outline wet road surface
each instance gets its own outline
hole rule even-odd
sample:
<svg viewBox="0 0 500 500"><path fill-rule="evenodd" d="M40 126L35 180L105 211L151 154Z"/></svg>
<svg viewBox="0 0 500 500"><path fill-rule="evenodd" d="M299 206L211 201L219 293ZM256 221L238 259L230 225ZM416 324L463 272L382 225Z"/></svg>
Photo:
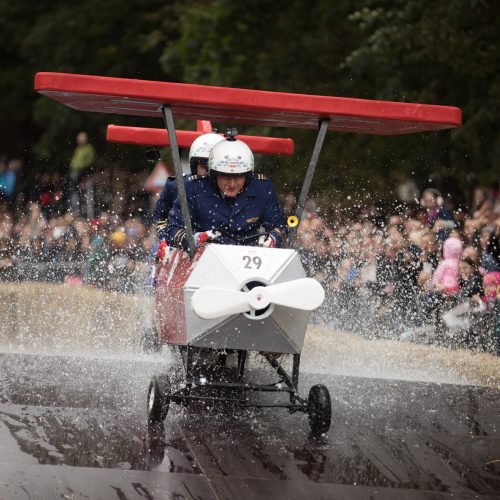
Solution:
<svg viewBox="0 0 500 500"><path fill-rule="evenodd" d="M152 374L166 371L165 362L156 357L124 357L114 359L10 353L0 353L0 499L7 499L231 499L402 499L500 499L500 392L492 388L303 373L300 382L301 394L307 395L310 385L324 383L332 394L333 424L327 436L315 440L310 434L308 420L304 414L289 414L282 409L236 411L226 408L198 408L194 411L172 406L163 428L147 428L145 405L147 388Z"/></svg>

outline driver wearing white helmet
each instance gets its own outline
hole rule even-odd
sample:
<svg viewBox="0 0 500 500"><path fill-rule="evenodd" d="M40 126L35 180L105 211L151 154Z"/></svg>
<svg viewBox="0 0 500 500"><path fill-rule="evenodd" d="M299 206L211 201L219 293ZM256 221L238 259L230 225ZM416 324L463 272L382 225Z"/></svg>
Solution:
<svg viewBox="0 0 500 500"><path fill-rule="evenodd" d="M208 177L197 178L186 184L186 188L196 245L198 246L210 241L228 244L241 243L272 247L279 247L285 243L287 232L285 217L271 182L262 175L254 173L254 158L252 152L246 143L231 136L215 145L210 154L208 162ZM167 242L173 246L187 248L187 239L179 201L177 198L169 215L168 225L165 231Z"/></svg>

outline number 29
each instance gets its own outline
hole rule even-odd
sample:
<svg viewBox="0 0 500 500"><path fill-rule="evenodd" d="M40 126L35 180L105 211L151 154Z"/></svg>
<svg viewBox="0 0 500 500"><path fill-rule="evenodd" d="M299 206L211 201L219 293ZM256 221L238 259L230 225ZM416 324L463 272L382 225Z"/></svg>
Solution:
<svg viewBox="0 0 500 500"><path fill-rule="evenodd" d="M245 263L244 268L247 269L260 269L262 262L261 258L258 256L254 256L252 259L252 257L248 255L244 255L242 258Z"/></svg>

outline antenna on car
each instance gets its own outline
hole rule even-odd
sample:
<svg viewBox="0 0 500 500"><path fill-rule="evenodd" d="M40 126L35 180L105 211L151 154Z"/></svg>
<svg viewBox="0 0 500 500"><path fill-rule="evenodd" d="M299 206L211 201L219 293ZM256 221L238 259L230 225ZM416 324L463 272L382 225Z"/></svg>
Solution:
<svg viewBox="0 0 500 500"><path fill-rule="evenodd" d="M233 141L236 140L236 135L237 137L238 133L237 127L227 127L224 136L227 140Z"/></svg>

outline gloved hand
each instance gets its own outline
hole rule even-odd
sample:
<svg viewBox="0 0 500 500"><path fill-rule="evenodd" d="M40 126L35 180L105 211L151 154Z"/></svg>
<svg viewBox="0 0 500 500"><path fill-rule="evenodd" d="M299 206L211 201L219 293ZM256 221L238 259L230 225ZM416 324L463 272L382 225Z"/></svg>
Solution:
<svg viewBox="0 0 500 500"><path fill-rule="evenodd" d="M214 241L220 237L221 233L215 230L208 230L210 231L200 232L193 233L195 244L197 247L205 245L207 243Z"/></svg>
<svg viewBox="0 0 500 500"><path fill-rule="evenodd" d="M275 237L273 235L269 234L270 235L264 235L260 236L258 242L258 246L262 247L275 248L277 247L277 241Z"/></svg>
<svg viewBox="0 0 500 500"><path fill-rule="evenodd" d="M161 264L161 265L165 265L168 263L170 252L170 248L167 244L165 240L161 240L161 241L158 247L157 254L157 262Z"/></svg>

